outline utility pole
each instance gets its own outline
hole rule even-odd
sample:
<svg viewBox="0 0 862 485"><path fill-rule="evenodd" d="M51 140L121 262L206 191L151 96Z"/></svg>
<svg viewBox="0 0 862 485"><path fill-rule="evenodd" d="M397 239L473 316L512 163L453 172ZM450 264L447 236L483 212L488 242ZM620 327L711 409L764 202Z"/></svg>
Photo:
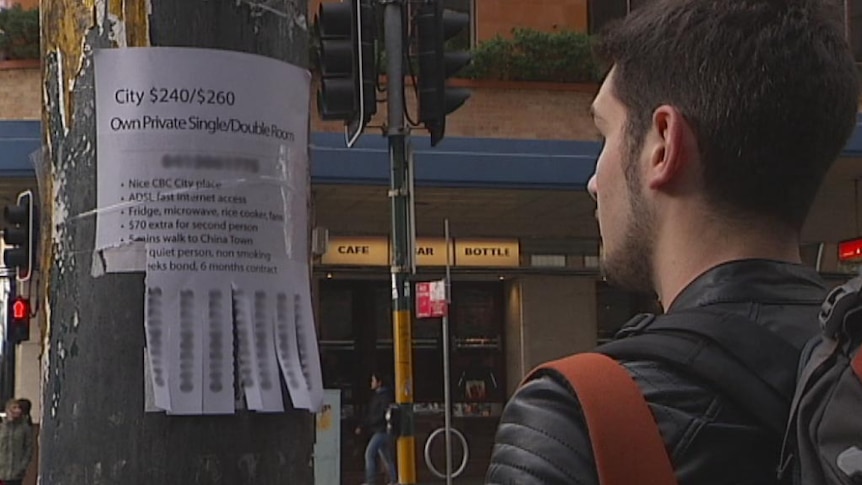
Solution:
<svg viewBox="0 0 862 485"><path fill-rule="evenodd" d="M43 229L41 260L44 302L43 409L40 445L40 482L54 485L103 484L312 484L313 415L302 410L268 415L241 411L229 416L175 416L144 412L144 275L140 273L111 273L92 277L95 239L96 181L96 133L93 49L150 46L203 47L254 53L308 67L307 0L135 0L82 2L75 0L41 0L43 75L43 134L46 148L41 198Z"/></svg>
<svg viewBox="0 0 862 485"><path fill-rule="evenodd" d="M387 100L388 116L387 133L391 166L391 184L390 191L392 223L392 261L391 268L395 383L395 402L400 407L401 425L401 434L397 439L397 453L399 484L410 485L416 483L414 422L413 409L412 317L411 312L412 304L409 277L411 273L413 257L410 215L411 185L409 180L407 130L405 119L404 80L403 76L405 3L401 0L392 0L384 3L384 33L387 58Z"/></svg>

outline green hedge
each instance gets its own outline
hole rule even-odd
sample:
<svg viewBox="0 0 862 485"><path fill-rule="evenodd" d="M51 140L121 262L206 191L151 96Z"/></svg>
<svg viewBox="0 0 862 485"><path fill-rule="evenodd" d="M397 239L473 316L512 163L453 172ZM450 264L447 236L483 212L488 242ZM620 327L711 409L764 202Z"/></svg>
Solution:
<svg viewBox="0 0 862 485"><path fill-rule="evenodd" d="M501 36L479 43L473 51L473 63L459 75L461 77L508 81L537 81L571 83L594 82L599 79L597 65L592 55L590 37L582 33L567 31L549 33L528 29L519 28L514 30L511 40Z"/></svg>
<svg viewBox="0 0 862 485"><path fill-rule="evenodd" d="M0 51L4 54L6 59L40 59L40 44L39 9L25 10L17 3L13 8L0 10Z"/></svg>

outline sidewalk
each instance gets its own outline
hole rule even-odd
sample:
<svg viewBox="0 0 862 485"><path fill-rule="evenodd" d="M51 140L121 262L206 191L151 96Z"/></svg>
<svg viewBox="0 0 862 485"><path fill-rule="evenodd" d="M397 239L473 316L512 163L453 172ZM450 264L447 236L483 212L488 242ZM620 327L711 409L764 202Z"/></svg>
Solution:
<svg viewBox="0 0 862 485"><path fill-rule="evenodd" d="M453 479L452 484L455 485L484 485L484 480L477 478L468 478L466 479ZM417 482L416 485L445 485L446 483L445 479L441 479L441 480L421 482Z"/></svg>

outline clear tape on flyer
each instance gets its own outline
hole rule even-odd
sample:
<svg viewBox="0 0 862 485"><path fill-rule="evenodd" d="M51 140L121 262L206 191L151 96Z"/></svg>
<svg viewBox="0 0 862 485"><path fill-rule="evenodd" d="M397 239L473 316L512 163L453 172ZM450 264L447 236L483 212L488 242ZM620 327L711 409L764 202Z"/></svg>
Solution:
<svg viewBox="0 0 862 485"><path fill-rule="evenodd" d="M118 241L109 246L95 249L89 248L69 248L66 252L73 254L94 253L92 273L92 277L99 277L108 272L126 272L145 271L144 261L146 248L146 243L142 241L130 240L121 242ZM284 242L287 257L292 259L294 252L291 243L291 239L287 233L287 227L293 225L289 194L297 189L288 179L277 177L261 176L253 179L249 178L239 178L220 182L222 189L235 187L257 185L263 184L280 187L283 195L285 226ZM114 213L134 208L141 208L152 201L125 201L106 206L84 211L68 217L61 223L68 226L79 220L90 217L97 217L103 214ZM219 189L193 187L164 191L164 195L169 196L211 193ZM44 186L39 175L41 171L37 170L37 183L40 188Z"/></svg>

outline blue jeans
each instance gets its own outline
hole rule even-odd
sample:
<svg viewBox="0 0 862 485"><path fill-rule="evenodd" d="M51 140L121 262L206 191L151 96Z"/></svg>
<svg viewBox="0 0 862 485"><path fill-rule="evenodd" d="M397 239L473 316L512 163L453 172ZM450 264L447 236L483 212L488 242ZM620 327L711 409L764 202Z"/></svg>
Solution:
<svg viewBox="0 0 862 485"><path fill-rule="evenodd" d="M383 460L391 481L397 481L392 442L392 437L385 432L375 432L369 440L365 453L365 483L370 484L375 483L377 472L377 462L378 454Z"/></svg>

